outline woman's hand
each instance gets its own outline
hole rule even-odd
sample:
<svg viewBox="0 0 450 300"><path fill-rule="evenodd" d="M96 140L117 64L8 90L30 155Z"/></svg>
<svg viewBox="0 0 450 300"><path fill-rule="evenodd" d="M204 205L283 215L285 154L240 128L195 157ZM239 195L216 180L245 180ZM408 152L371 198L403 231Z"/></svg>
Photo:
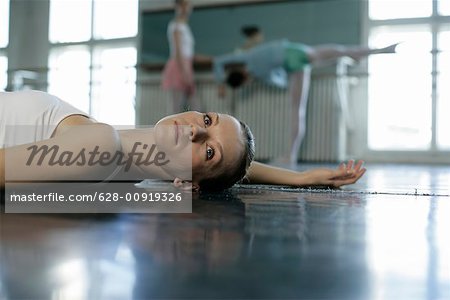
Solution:
<svg viewBox="0 0 450 300"><path fill-rule="evenodd" d="M254 161L252 162L247 175L248 183L255 184L262 184L285 185L300 187L315 186L329 186L337 188L341 186L355 183L365 173L366 169L361 167L364 162L360 160L356 163L352 160L351 160L346 163L343 163L336 169L321 168L308 170L303 172L298 172L293 170L276 167Z"/></svg>
<svg viewBox="0 0 450 300"><path fill-rule="evenodd" d="M337 188L345 185L352 184L359 180L363 175L365 173L366 169L362 167L364 161L360 160L355 164L354 160L350 160L346 163L341 163L339 167L336 170L324 168L315 169L304 172L308 174L308 182L312 185L320 185L329 186Z"/></svg>

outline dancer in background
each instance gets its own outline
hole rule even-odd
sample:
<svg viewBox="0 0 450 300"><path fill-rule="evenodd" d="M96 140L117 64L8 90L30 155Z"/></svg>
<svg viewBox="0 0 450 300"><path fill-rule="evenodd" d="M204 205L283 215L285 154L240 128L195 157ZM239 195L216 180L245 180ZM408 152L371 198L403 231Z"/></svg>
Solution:
<svg viewBox="0 0 450 300"><path fill-rule="evenodd" d="M187 110L200 110L200 104L195 95L195 86L193 66L195 41L188 23L192 11L192 7L189 0L175 0L175 15L174 19L170 21L167 31L167 35L170 48L170 57L164 68L162 76L162 89L169 90L172 94L172 113L178 113Z"/></svg>
<svg viewBox="0 0 450 300"><path fill-rule="evenodd" d="M262 32L258 26L256 25L246 25L241 27L241 34L245 37L245 41L244 42L240 47L236 49L236 52L245 51L250 49L260 44L264 41L264 36Z"/></svg>
<svg viewBox="0 0 450 300"><path fill-rule="evenodd" d="M216 79L220 83L219 90L219 95L223 96L225 92L225 83L232 88L238 88L244 84L249 82L254 78L269 84L289 89L292 106L292 122L289 152L282 160L287 160L292 164L296 164L298 160L298 153L306 132L306 113L308 96L311 78L311 67L334 61L342 57L350 57L357 61L372 54L395 53L397 43L377 50L361 46L347 46L335 44L330 44L311 46L283 39L266 43L258 44L248 50L217 57L214 61L214 71Z"/></svg>

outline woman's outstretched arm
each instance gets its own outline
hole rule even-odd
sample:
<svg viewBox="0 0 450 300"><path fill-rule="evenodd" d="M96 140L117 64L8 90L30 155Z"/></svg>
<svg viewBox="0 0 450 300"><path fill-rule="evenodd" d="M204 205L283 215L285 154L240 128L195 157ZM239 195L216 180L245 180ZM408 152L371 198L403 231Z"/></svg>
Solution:
<svg viewBox="0 0 450 300"><path fill-rule="evenodd" d="M364 161L359 161L355 164L354 160L350 160L347 164L343 163L336 169L320 168L312 169L307 171L301 172L280 168L257 162L252 162L247 175L249 183L256 184L269 184L295 186L325 186L338 187L354 183L362 177L366 170L366 169L362 167Z"/></svg>

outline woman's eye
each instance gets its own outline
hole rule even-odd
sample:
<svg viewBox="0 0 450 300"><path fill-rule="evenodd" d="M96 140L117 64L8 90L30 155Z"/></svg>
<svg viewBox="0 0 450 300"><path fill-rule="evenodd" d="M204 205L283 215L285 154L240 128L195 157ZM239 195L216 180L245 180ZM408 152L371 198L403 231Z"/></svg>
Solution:
<svg viewBox="0 0 450 300"><path fill-rule="evenodd" d="M209 160L213 158L214 157L214 153L215 153L214 149L208 146L207 145L206 155L206 159Z"/></svg>
<svg viewBox="0 0 450 300"><path fill-rule="evenodd" d="M204 123L206 126L210 126L212 123L212 121L210 117L206 114L204 116Z"/></svg>

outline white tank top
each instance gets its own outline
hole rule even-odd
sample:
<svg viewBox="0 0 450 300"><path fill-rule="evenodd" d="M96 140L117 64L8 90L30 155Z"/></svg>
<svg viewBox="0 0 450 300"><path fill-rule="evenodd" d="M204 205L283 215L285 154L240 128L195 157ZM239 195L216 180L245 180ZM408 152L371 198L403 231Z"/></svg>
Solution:
<svg viewBox="0 0 450 300"><path fill-rule="evenodd" d="M185 23L181 23L173 21L171 21L168 26L167 34L168 36L171 58L175 57L175 52L174 31L176 30L180 31L181 53L184 58L192 58L194 54L194 39L191 31L189 26Z"/></svg>
<svg viewBox="0 0 450 300"><path fill-rule="evenodd" d="M19 92L0 92L0 148L11 147L17 145L35 142L47 139L51 137L58 124L65 118L72 115L81 115L88 116L88 115L56 97L47 93L38 91L21 91Z"/></svg>

